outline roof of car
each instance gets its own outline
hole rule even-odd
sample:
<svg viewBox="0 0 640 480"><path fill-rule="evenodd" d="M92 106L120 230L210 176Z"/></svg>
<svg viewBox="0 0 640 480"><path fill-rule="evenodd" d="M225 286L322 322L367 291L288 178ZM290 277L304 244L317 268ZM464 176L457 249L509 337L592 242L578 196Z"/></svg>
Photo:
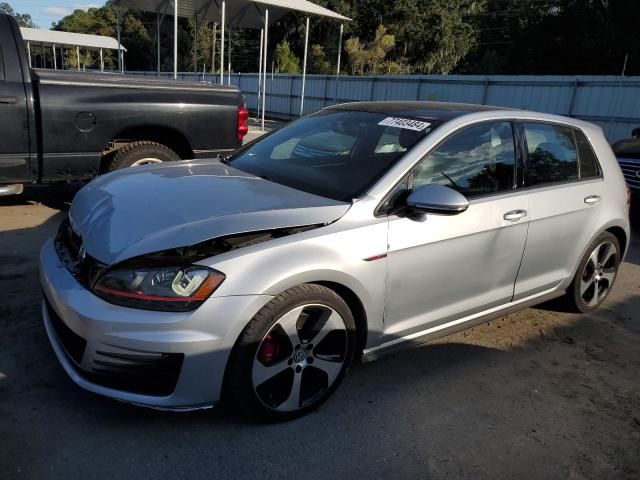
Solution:
<svg viewBox="0 0 640 480"><path fill-rule="evenodd" d="M361 111L403 116L440 121L448 121L454 118L467 114L485 111L510 110L506 108L493 106L474 104L441 102L427 101L374 101L370 102L356 102L340 104L329 107L331 109Z"/></svg>

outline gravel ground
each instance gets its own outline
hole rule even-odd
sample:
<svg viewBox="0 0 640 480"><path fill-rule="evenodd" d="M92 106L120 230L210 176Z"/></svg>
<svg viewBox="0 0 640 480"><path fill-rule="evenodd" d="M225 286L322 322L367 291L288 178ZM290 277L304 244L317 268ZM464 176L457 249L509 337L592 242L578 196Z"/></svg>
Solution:
<svg viewBox="0 0 640 480"><path fill-rule="evenodd" d="M335 396L317 411L292 423L255 425L221 408L182 414L155 411L122 404L81 390L68 379L51 350L41 322L37 255L40 244L54 233L75 190L73 186L28 189L24 196L0 199L0 478L102 479L213 478L419 478L640 479L640 243L635 240L610 298L599 311L586 315L563 313L556 303L526 310L458 334L366 364L354 366Z"/></svg>

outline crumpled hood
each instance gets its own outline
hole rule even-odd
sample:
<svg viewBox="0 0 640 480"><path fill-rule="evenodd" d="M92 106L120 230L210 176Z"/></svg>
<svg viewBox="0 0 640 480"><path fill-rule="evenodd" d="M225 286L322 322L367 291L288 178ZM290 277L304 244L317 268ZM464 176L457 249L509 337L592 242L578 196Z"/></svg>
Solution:
<svg viewBox="0 0 640 480"><path fill-rule="evenodd" d="M99 177L82 188L76 195L70 209L71 226L82 238L84 248L89 255L107 265L141 255L194 244L217 237L244 232L327 223L337 220L348 211L350 204L310 194L259 178L216 161L199 160L170 163L130 168Z"/></svg>

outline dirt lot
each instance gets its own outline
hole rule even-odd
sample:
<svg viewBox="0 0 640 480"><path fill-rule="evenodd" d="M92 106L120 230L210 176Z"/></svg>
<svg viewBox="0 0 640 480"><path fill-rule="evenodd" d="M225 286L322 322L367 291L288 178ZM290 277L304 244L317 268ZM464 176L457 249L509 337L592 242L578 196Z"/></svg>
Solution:
<svg viewBox="0 0 640 480"><path fill-rule="evenodd" d="M611 297L598 312L588 315L567 314L552 304L520 312L460 334L353 368L336 395L317 412L287 424L253 425L221 409L182 414L158 412L122 404L81 390L68 379L50 348L40 318L40 291L38 283L38 247L54 232L74 191L73 187L29 189L22 197L0 199L0 478L106 479L207 478L419 478L640 479L640 243L635 240Z"/></svg>

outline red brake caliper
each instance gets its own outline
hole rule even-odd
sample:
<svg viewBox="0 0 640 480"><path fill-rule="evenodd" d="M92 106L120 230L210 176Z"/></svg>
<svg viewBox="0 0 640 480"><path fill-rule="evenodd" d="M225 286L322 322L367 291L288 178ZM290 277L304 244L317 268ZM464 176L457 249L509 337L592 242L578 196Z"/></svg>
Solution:
<svg viewBox="0 0 640 480"><path fill-rule="evenodd" d="M263 341L261 345L260 349L258 353L258 358L263 364L268 365L280 356L281 348L280 343L277 338L276 338L270 334L268 334Z"/></svg>

